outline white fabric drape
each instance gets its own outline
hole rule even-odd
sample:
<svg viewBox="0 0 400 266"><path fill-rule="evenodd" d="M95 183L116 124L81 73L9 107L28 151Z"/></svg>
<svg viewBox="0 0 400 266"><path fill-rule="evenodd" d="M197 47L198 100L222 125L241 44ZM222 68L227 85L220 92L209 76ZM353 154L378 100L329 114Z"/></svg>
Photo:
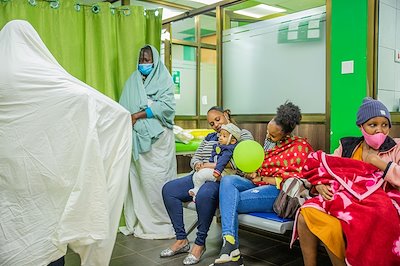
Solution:
<svg viewBox="0 0 400 266"><path fill-rule="evenodd" d="M123 202L128 186L128 173L131 156L131 123L129 113L117 103L68 74L56 61L31 25L25 21L10 21L0 32L0 209L0 265L46 265L64 255L68 245L81 255L82 265L108 265L114 245Z"/></svg>
<svg viewBox="0 0 400 266"><path fill-rule="evenodd" d="M137 237L147 239L167 239L175 237L174 231L164 205L161 191L164 184L176 176L175 138L172 130L164 127L164 131L156 142L152 144L150 152L140 153L138 161L132 160L130 170L130 189L126 198L124 208L126 224L126 228L121 228L121 232L125 234L133 234Z"/></svg>

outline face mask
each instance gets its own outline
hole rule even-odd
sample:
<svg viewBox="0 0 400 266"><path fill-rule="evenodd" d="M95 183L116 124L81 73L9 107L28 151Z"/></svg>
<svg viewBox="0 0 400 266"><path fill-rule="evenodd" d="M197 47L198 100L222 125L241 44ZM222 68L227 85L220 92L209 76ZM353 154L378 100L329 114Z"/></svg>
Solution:
<svg viewBox="0 0 400 266"><path fill-rule="evenodd" d="M139 64L138 67L139 72L145 76L149 75L153 68L153 64Z"/></svg>
<svg viewBox="0 0 400 266"><path fill-rule="evenodd" d="M387 135L383 134L384 133L379 133L371 135L366 132L365 131L363 127L361 125L361 131L367 144L371 147L376 150L382 145L385 140Z"/></svg>

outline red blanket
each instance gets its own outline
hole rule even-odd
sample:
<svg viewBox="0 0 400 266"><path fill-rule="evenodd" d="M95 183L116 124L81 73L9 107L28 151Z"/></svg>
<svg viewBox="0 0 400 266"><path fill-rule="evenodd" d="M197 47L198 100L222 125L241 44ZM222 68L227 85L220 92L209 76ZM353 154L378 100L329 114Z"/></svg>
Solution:
<svg viewBox="0 0 400 266"><path fill-rule="evenodd" d="M339 219L346 239L346 261L348 265L356 266L400 265L400 221L398 207L400 196L399 191L393 189L385 191L382 187L383 181L381 171L372 165L356 160L327 155L319 151L310 154L304 166L303 175L312 185L323 184L331 184L334 194L333 199L327 202L320 195L307 201L302 207L314 207Z"/></svg>

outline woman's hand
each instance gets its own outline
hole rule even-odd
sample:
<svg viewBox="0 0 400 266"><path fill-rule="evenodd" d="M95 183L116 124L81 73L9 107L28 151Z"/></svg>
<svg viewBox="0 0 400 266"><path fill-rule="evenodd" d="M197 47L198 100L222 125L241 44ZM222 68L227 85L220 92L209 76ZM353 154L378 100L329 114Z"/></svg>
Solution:
<svg viewBox="0 0 400 266"><path fill-rule="evenodd" d="M194 169L196 171L198 171L203 168L203 162L199 162L195 164Z"/></svg>
<svg viewBox="0 0 400 266"><path fill-rule="evenodd" d="M133 126L134 126L137 120L136 116L134 115L136 114L131 114L132 127Z"/></svg>
<svg viewBox="0 0 400 266"><path fill-rule="evenodd" d="M134 126L138 119L148 118L147 117L146 113L145 111L142 111L132 114L131 115L132 126Z"/></svg>
<svg viewBox="0 0 400 266"><path fill-rule="evenodd" d="M366 144L363 147L362 160L367 163L371 164L383 171L386 169L388 163L381 159L378 154L378 151L371 148Z"/></svg>
<svg viewBox="0 0 400 266"><path fill-rule="evenodd" d="M333 196L330 185L319 184L315 186L315 187L319 194L326 200L331 200Z"/></svg>
<svg viewBox="0 0 400 266"><path fill-rule="evenodd" d="M275 184L275 178L273 177L259 176L257 172L252 172L254 173L245 173L244 176L246 178L253 182L255 184L259 182L264 182L273 185Z"/></svg>
<svg viewBox="0 0 400 266"><path fill-rule="evenodd" d="M258 173L256 172L252 172L254 173L244 173L244 176L245 178L251 180L249 181L254 181L252 180L258 177Z"/></svg>
<svg viewBox="0 0 400 266"><path fill-rule="evenodd" d="M270 185L276 185L275 177L262 176L258 176L252 180L254 184L258 183L259 182L264 182Z"/></svg>

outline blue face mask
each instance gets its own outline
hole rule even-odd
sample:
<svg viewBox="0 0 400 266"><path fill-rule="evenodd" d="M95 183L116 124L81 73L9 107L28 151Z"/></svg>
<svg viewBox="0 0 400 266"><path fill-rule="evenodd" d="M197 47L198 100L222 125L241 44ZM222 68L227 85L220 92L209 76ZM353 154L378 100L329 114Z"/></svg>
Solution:
<svg viewBox="0 0 400 266"><path fill-rule="evenodd" d="M153 64L139 64L138 67L139 72L145 76L149 75L153 69Z"/></svg>

